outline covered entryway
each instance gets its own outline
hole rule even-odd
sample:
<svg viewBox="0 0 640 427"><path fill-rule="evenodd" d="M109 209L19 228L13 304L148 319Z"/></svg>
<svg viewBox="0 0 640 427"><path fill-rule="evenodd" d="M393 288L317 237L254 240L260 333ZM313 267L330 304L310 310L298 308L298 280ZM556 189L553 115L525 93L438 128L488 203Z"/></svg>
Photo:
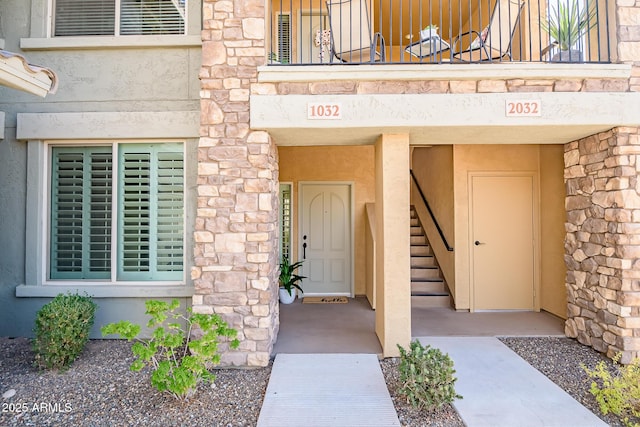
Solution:
<svg viewBox="0 0 640 427"><path fill-rule="evenodd" d="M535 225L534 174L470 174L469 190L470 194L471 243L471 268L472 310L535 310Z"/></svg>
<svg viewBox="0 0 640 427"><path fill-rule="evenodd" d="M301 252L298 259L305 260L302 267L302 275L306 277L302 285L305 295L338 295L353 296L352 251L352 208L351 183L315 183L305 182L300 184L300 212L301 224L299 238Z"/></svg>

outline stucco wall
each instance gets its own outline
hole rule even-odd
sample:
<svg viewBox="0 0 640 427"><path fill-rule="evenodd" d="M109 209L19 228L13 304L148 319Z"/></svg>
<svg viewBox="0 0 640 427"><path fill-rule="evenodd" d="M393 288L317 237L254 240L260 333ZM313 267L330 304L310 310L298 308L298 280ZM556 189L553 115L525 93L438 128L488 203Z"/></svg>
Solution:
<svg viewBox="0 0 640 427"><path fill-rule="evenodd" d="M558 180L562 179L557 170L557 162L562 162L561 152L554 148L544 148L534 145L486 145L482 146L458 145L453 147L454 163L455 222L456 226L455 246L456 294L456 309L469 309L471 305L469 252L470 232L468 176L470 172L505 171L527 171L536 173L538 177L538 188L541 193L560 192ZM564 286L560 280L564 273L564 267L559 260L558 246L563 240L558 234L558 228L563 224L564 206L557 199L565 194L562 192L557 196L546 195L540 199L540 210L547 209L551 211L543 217L536 213L540 222L539 227L543 232L554 231L541 237L539 248L553 248L552 252L539 251L540 283L538 301L539 307L563 317L562 306L566 301ZM545 173L545 179L540 179L541 173ZM539 166L545 161L545 167Z"/></svg>
<svg viewBox="0 0 640 427"><path fill-rule="evenodd" d="M453 147L445 144L445 146L423 147L415 147L412 152L412 170L420 186L449 245L453 245L455 233L454 214L454 186ZM423 224L426 232L448 286L455 299L455 262L454 253L447 250L438 233L435 224L430 223L427 217L427 222Z"/></svg>
<svg viewBox="0 0 640 427"><path fill-rule="evenodd" d="M35 212L27 197L27 185L33 185L28 172L36 159L30 158L26 140L16 140L16 126L18 113L64 113L81 112L104 113L135 112L145 113L178 111L193 112L194 122L189 124L193 130L185 139L187 162L194 165L196 157L195 140L198 136L200 103L198 77L202 55L200 45L191 40L180 46L131 47L115 48L105 41L103 46L81 49L59 47L21 50L21 46L33 41L32 37L44 37L42 24L35 28L33 24L45 19L32 12L46 9L44 0L8 0L0 2L0 21L5 49L25 55L29 62L49 67L59 75L58 92L43 99L27 93L0 86L0 111L5 112L5 138L0 141L0 254L0 335L17 336L31 336L36 311L51 298L16 297L16 287L25 284L27 271L34 272L38 258L26 252L27 216ZM102 323L127 318L145 323L144 302L148 297L140 296L124 298L103 297L95 299L99 306L92 337L100 337L98 330ZM191 167L187 177L188 188L186 229L192 231L195 218L195 167ZM185 245L187 253L186 285L190 284L189 267L192 262L193 235L187 231ZM119 126L116 133L126 139L126 127L130 126L133 134L138 134L143 124L134 122ZM110 125L96 126L88 126L101 139L114 134ZM200 2L193 2L196 20L195 35L199 38ZM191 298L183 296L179 298L185 304L191 304ZM163 292L158 290L153 297L161 297ZM163 135L158 133L157 138L162 140ZM64 139L64 132L57 135Z"/></svg>
<svg viewBox="0 0 640 427"><path fill-rule="evenodd" d="M541 286L540 303L541 309L548 311L562 318L567 318L567 292L564 284L566 271L564 260L564 245L566 213L564 206L565 193L564 180L564 150L562 145L542 145L540 149L540 209L541 263Z"/></svg>
<svg viewBox="0 0 640 427"><path fill-rule="evenodd" d="M354 183L354 205L355 209L354 234L354 265L355 295L365 295L365 203L375 202L375 169L374 156L375 152L373 146L357 146L331 147L327 146L305 147L278 147L280 175L278 179L282 182L293 182L293 202L294 210L293 221L294 225L292 246L294 255L298 257L298 182L303 181L350 181Z"/></svg>

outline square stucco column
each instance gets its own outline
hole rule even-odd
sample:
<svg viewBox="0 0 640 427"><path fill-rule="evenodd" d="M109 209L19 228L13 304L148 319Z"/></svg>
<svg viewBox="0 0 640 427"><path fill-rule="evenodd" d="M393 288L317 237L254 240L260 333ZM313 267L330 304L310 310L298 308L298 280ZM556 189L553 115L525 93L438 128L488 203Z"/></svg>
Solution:
<svg viewBox="0 0 640 427"><path fill-rule="evenodd" d="M376 203L375 207L376 217L376 274L377 280L375 329L382 346L384 357L399 357L397 343L406 348L410 342L411 338L410 258L410 216L409 212L410 198L409 165L410 156L409 149L409 134L382 135L375 145L376 183Z"/></svg>

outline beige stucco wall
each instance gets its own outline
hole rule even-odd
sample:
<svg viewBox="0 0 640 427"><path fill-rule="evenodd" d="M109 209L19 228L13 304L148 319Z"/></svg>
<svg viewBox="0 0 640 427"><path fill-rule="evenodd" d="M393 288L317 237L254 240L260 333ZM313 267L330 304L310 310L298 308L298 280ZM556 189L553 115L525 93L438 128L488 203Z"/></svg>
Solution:
<svg viewBox="0 0 640 427"><path fill-rule="evenodd" d="M564 261L564 244L566 213L564 205L565 198L564 173L564 149L562 145L542 145L539 153L540 165L540 213L541 259L540 308L563 318L567 318L567 296L565 286L565 279L566 269Z"/></svg>
<svg viewBox="0 0 640 427"><path fill-rule="evenodd" d="M293 221L294 225L292 246L294 256L298 256L298 182L303 181L346 181L354 183L354 265L355 295L365 295L365 203L375 202L375 177L374 146L344 146L284 147L278 147L279 154L280 182L293 182L293 202L294 210Z"/></svg>
<svg viewBox="0 0 640 427"><path fill-rule="evenodd" d="M468 181L470 172L504 171L526 171L535 172L539 179L538 186L540 193L557 191L558 177L547 177L543 180L539 180L542 171L546 175L558 173L551 164L551 160L558 161L560 154L551 149L546 148L542 150L536 145L484 145L480 146L464 145L453 146L453 152L455 171L454 175L455 217L456 232L455 241L456 309L467 309L471 308L470 283L469 246L471 240L469 222L469 195ZM542 274L542 266L544 266L544 281L539 279L537 304L542 308L562 316L559 304L567 300L555 301L552 305L548 301L554 298L563 298L564 286L558 279L564 272L554 256L560 257L560 255L539 250L538 272ZM560 211L559 215L545 215L543 230L556 230L565 221L559 217L564 213L563 204L558 205L557 198L544 196L545 205L539 205L544 209L555 207ZM549 235L537 247L545 248L557 245L557 240L554 244ZM545 304L542 303L541 294L546 295ZM539 167L543 160L546 164L544 168Z"/></svg>
<svg viewBox="0 0 640 427"><path fill-rule="evenodd" d="M399 357L398 345L405 347L409 345L411 338L411 331L410 262L410 216L408 210L410 199L410 190L408 170L410 162L408 134L381 135L375 145L376 189L376 203L375 207L376 225L376 312L375 331L382 345L384 357Z"/></svg>
<svg viewBox="0 0 640 427"><path fill-rule="evenodd" d="M453 147L449 145L429 147L415 147L412 152L412 170L438 222L449 245L453 245L454 239L454 196ZM439 235L435 226L428 217L422 218L423 224L443 275L455 299L455 262L454 253L447 250ZM420 197L414 192L412 197ZM414 205L418 203L411 201Z"/></svg>

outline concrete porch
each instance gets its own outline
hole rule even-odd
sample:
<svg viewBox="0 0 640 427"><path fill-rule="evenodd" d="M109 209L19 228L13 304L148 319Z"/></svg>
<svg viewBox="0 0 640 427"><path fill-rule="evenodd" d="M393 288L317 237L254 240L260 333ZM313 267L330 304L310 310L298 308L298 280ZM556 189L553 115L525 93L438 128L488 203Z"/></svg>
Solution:
<svg viewBox="0 0 640 427"><path fill-rule="evenodd" d="M348 304L304 304L298 299L291 305L280 305L280 329L272 356L279 353L372 353L380 355L382 350L374 328L375 314L365 297L350 298ZM484 336L564 336L564 320L546 312L457 312L453 309L439 308L412 308L411 319L411 337Z"/></svg>

